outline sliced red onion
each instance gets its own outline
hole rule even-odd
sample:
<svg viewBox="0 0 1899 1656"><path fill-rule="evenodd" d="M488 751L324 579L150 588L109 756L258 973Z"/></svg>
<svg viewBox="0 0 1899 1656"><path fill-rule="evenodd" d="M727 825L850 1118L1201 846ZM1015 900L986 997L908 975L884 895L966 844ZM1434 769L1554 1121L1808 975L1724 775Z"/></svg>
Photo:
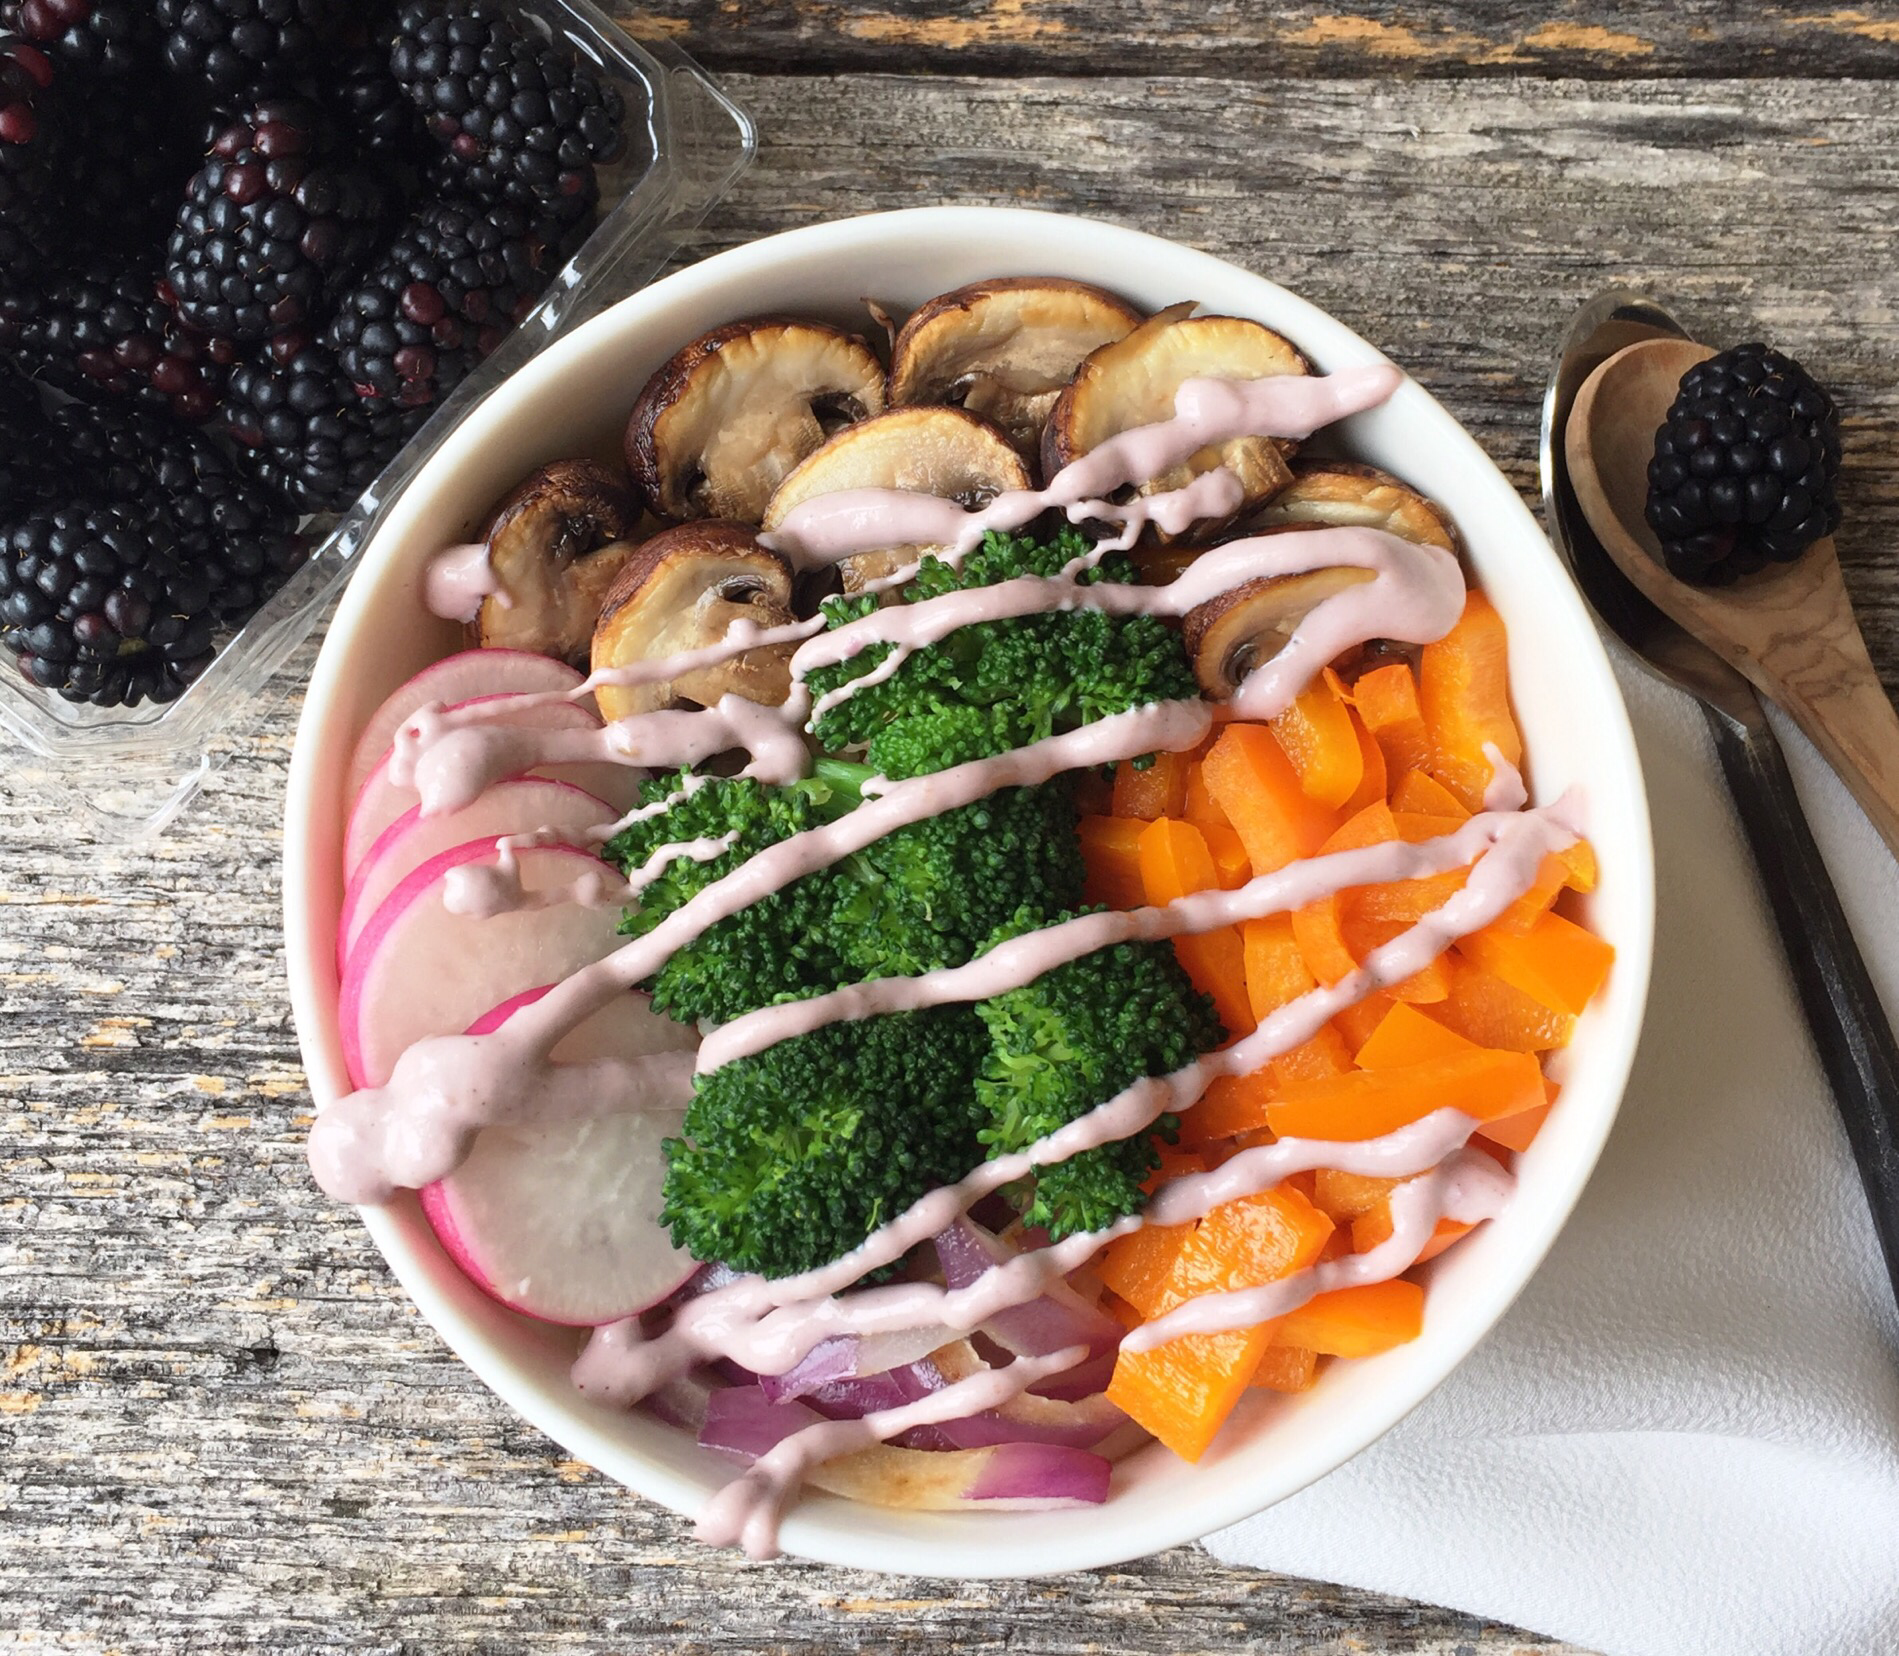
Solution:
<svg viewBox="0 0 1899 1656"><path fill-rule="evenodd" d="M1105 1458L1081 1450L1045 1444L1008 1444L992 1449L962 1494L965 1501L984 1503L994 1509L1036 1510L1054 1507L1103 1504L1108 1497L1112 1466Z"/></svg>
<svg viewBox="0 0 1899 1656"><path fill-rule="evenodd" d="M1064 1282L1057 1281L1036 1300L998 1312L982 1324L983 1332L1017 1356L1040 1356L1075 1345L1086 1346L1091 1358L1110 1354L1117 1348L1124 1331L1114 1319L1090 1304ZM932 1239L948 1285L953 1290L969 1285L994 1266L1016 1256L1012 1246L963 1217ZM1064 1396L1072 1389L1072 1375L1061 1376Z"/></svg>
<svg viewBox="0 0 1899 1656"><path fill-rule="evenodd" d="M973 1448L1011 1444L1042 1444L1071 1449L1092 1449L1126 1423L1126 1414L1099 1394L1078 1402L1057 1401L1025 1393L999 1409L940 1424L937 1430L956 1448Z"/></svg>
<svg viewBox="0 0 1899 1656"><path fill-rule="evenodd" d="M932 1363L918 1362L878 1374L848 1377L823 1384L807 1392L805 1401L833 1419L860 1418L865 1414L910 1403L943 1387L945 1379Z"/></svg>
<svg viewBox="0 0 1899 1656"><path fill-rule="evenodd" d="M705 1418L697 1439L702 1446L753 1461L787 1437L825 1418L801 1403L770 1403L758 1386L735 1386L713 1390L706 1400Z"/></svg>
<svg viewBox="0 0 1899 1656"><path fill-rule="evenodd" d="M644 1407L665 1425L697 1433L704 1426L710 1397L716 1388L710 1379L701 1374L691 1374L671 1380L644 1399Z"/></svg>
<svg viewBox="0 0 1899 1656"><path fill-rule="evenodd" d="M780 1376L760 1378L767 1395L775 1400L790 1400L811 1394L816 1388L838 1380L876 1375L922 1361L931 1352L955 1337L942 1327L928 1327L863 1338L849 1335L832 1336L813 1347L800 1362Z"/></svg>

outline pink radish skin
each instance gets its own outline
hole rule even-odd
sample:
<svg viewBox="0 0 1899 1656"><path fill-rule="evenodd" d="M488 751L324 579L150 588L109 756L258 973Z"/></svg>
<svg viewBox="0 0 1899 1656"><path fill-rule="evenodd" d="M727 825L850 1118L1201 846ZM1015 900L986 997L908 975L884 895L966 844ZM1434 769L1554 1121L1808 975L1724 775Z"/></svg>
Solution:
<svg viewBox="0 0 1899 1656"><path fill-rule="evenodd" d="M567 693L583 682L581 674L560 661L526 651L471 649L449 656L420 671L396 690L373 712L353 751L346 779L346 797L354 798L393 741L402 723L420 708L434 701L449 705L481 696L510 693Z"/></svg>
<svg viewBox="0 0 1899 1656"><path fill-rule="evenodd" d="M391 755L386 752L371 772L358 795L346 829L344 848L345 875L352 876L387 828L419 802L414 787L396 785L389 777ZM605 760L535 766L527 774L564 781L596 795L615 808L608 820L636 799L642 770ZM597 715L572 703L550 703L498 708L494 716L497 722L551 729L599 728ZM456 708L508 699L499 697L475 697Z"/></svg>
<svg viewBox="0 0 1899 1656"><path fill-rule="evenodd" d="M664 1170L662 1140L680 1130L680 1111L543 1127L491 1128L481 1134L468 1160L454 1174L418 1192L423 1210L448 1255L478 1287L505 1306L542 1321L567 1326L592 1326L637 1314L670 1297L698 1270L697 1262L673 1245L658 1219ZM664 1050L691 1050L698 1042L693 1030L652 1013L645 996L630 993L579 1026L555 1048L555 1058L568 1061L605 1056L633 1058ZM548 991L536 987L497 1007L470 1026L469 1034L488 1034Z"/></svg>
<svg viewBox="0 0 1899 1656"><path fill-rule="evenodd" d="M563 979L613 951L621 909L563 902L481 918L451 913L444 903L445 878L457 866L497 859L497 835L457 846L414 869L376 910L353 947L341 989L339 1017L346 1062L355 1087L383 1086L401 1053L420 1039L463 1031L483 1011L536 984ZM614 881L618 875L600 860L572 847L540 847L516 853L522 886L529 893L566 891L589 876Z"/></svg>
<svg viewBox="0 0 1899 1656"><path fill-rule="evenodd" d="M350 948L375 910L407 875L429 859L460 844L494 835L528 835L544 829L566 842L587 848L586 831L611 824L618 813L598 797L564 782L526 776L496 784L466 809L424 820L414 806L385 830L352 873L344 897L337 935L338 978L345 974Z"/></svg>

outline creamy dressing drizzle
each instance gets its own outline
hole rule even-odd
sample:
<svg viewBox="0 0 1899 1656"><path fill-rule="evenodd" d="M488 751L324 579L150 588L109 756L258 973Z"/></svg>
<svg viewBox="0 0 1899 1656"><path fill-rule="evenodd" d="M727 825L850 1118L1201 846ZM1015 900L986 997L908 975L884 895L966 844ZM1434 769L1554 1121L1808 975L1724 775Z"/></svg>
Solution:
<svg viewBox="0 0 1899 1656"><path fill-rule="evenodd" d="M424 574L423 595L426 610L443 619L472 624L486 598L493 596L503 608L513 608L513 600L493 568L488 544L481 541L450 546L430 559Z"/></svg>
<svg viewBox="0 0 1899 1656"><path fill-rule="evenodd" d="M1121 529L1050 581L1023 580L890 609L827 633L822 616L770 630L739 620L717 644L668 660L599 671L574 691L503 699L515 704L581 698L602 686L653 683L766 646L796 643L794 695L779 709L727 697L712 710L660 710L583 732L497 726L486 708L424 708L398 732L390 775L417 788L425 816L461 808L493 782L542 764L594 760L669 769L742 748L759 780L784 784L807 773L809 754L796 728L961 625L1078 607L1177 616L1246 582L1348 564L1374 575L1313 607L1287 644L1217 710L1197 701L1144 707L999 757L900 783L872 782L851 815L770 847L694 897L651 932L568 978L491 1035L433 1037L404 1052L387 1086L340 1098L317 1117L309 1152L320 1184L339 1199L374 1203L452 1172L483 1126L682 1106L692 1094L693 1054L557 1065L548 1056L560 1037L723 917L897 828L1012 786L1033 785L1068 770L1197 745L1217 717L1273 718L1328 661L1371 637L1431 643L1457 621L1465 591L1455 558L1372 530L1332 529L1239 540L1201 555L1172 587L1082 586L1076 578L1108 551L1130 547L1149 523L1173 534L1238 510L1244 490L1225 467L1121 503L1106 498L1238 436L1298 437L1388 399L1403 377L1385 363L1325 376L1184 383L1171 419L1113 436L1036 491L1009 491L977 511L907 491L848 491L805 503L764 541L803 571L897 545L960 561L989 529L1020 529L1049 508ZM845 1294L869 1271L899 1259L1002 1185L1191 1108L1215 1078L1250 1073L1315 1034L1338 1011L1419 971L1455 939L1492 921L1530 885L1544 855L1576 838L1573 801L1514 816L1528 800L1519 774L1493 746L1485 815L1428 845L1385 845L1301 862L1232 892L1199 893L1167 907L1092 916L1009 942L964 969L880 981L748 1015L709 1037L697 1062L702 1071L833 1019L994 995L1122 937L1171 937L1297 906L1348 886L1441 872L1476 859L1466 884L1444 906L1368 956L1355 973L1279 1008L1250 1035L1169 1075L1142 1079L1050 1137L924 1197L842 1259L794 1279L744 1278L680 1306L670 1327L647 1339L635 1319L596 1330L573 1368L574 1384L590 1396L629 1405L714 1356L782 1374L825 1338L941 1331L946 1339L1047 1291L1116 1236L1189 1219L1319 1167L1408 1179L1392 1194L1393 1237L1369 1253L1326 1262L1262 1289L1195 1300L1129 1336L1130 1349L1279 1316L1326 1288L1394 1276L1413 1263L1442 1215L1474 1222L1498 1211L1511 1180L1493 1161L1462 1149L1477 1123L1452 1109L1359 1144L1284 1139L1165 1185L1139 1217L1007 1260L960 1290L907 1282ZM1081 1359L1077 1350L971 1377L904 1409L795 1433L713 1501L701 1526L704 1538L769 1555L778 1516L812 1466L920 1424L984 1411ZM424 585L433 611L463 619L497 589L485 546L460 546L437 556ZM506 841L495 864L454 870L447 900L485 914L563 894L524 894ZM803 678L882 643L891 659L813 706ZM680 856L719 856L728 838L662 846L613 899L632 895ZM666 799L589 832L595 842L681 801L706 779L696 775ZM872 584L878 590L911 578L914 565Z"/></svg>
<svg viewBox="0 0 1899 1656"><path fill-rule="evenodd" d="M1078 1345L1042 1357L1018 1359L1005 1367L978 1372L914 1401L852 1420L824 1421L787 1436L712 1497L702 1513L696 1529L697 1539L720 1548L740 1544L749 1557L763 1559L777 1556L777 1526L788 1502L814 1467L889 1440L914 1427L940 1423L1002 1407L1038 1383L1075 1366L1089 1354Z"/></svg>
<svg viewBox="0 0 1899 1656"><path fill-rule="evenodd" d="M532 835L509 836L497 841L497 859L492 863L476 861L453 866L443 877L443 907L450 913L484 919L507 913L551 908L568 904L597 908L621 908L634 901L674 863L684 860L707 863L726 852L737 840L737 832L662 845L639 868L625 878L595 868L572 882L529 891L522 880L516 849L553 842L540 831Z"/></svg>

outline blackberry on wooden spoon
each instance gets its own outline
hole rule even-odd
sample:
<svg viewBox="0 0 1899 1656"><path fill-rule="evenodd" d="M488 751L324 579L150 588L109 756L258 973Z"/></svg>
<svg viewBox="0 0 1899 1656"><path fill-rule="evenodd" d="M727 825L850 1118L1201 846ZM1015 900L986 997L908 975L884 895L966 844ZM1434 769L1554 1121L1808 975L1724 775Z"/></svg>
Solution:
<svg viewBox="0 0 1899 1656"><path fill-rule="evenodd" d="M219 134L204 167L192 178L168 245L166 274L182 320L201 331L247 341L317 322L329 295L369 255L387 207L386 191L372 176L336 156L326 122L314 107L299 100L265 101Z"/></svg>
<svg viewBox="0 0 1899 1656"><path fill-rule="evenodd" d="M1665 564L1676 577L1696 584L1721 585L1775 563L1791 563L1813 543L1836 530L1842 517L1835 488L1841 458L1838 416L1832 398L1797 362L1759 342L1728 349L1688 371L1658 433L1648 472L1647 521L1661 542Z"/></svg>

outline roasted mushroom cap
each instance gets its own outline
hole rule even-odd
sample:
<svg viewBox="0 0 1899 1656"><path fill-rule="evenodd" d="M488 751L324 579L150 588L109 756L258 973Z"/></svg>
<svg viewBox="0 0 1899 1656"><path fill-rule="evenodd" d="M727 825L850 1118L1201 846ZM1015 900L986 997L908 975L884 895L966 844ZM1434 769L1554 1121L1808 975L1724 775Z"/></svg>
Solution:
<svg viewBox="0 0 1899 1656"><path fill-rule="evenodd" d="M1165 421L1173 415L1175 394L1183 382L1198 376L1247 380L1310 372L1302 355L1282 336L1251 320L1221 316L1187 317L1176 307L1155 316L1122 339L1094 351L1055 402L1042 437L1043 467L1049 475L1110 437L1133 427ZM1272 438L1246 437L1207 447L1139 488L1145 495L1184 487L1193 477L1224 465L1238 477L1244 491L1238 517L1278 493L1292 478L1286 461L1294 445ZM1219 525L1196 524L1195 535L1206 535ZM1151 531L1164 544L1173 537Z"/></svg>
<svg viewBox="0 0 1899 1656"><path fill-rule="evenodd" d="M744 619L766 629L795 620L790 606L792 574L784 559L758 546L751 526L727 521L700 520L666 530L636 547L607 596L593 635L591 667L595 671L665 658L719 644L733 621ZM597 687L594 698L603 717L612 720L685 703L711 706L728 693L767 705L781 704L789 695L791 643L758 647L723 662L656 683Z"/></svg>
<svg viewBox="0 0 1899 1656"><path fill-rule="evenodd" d="M1085 357L1102 345L1123 338L1142 322L1141 314L1116 296L1090 285L1058 278L1020 277L977 282L929 300L910 316L893 342L889 392L891 405L947 403L963 407L999 425L1027 458L1036 459L1047 414Z"/></svg>
<svg viewBox="0 0 1899 1656"><path fill-rule="evenodd" d="M1406 540L1456 552L1456 535L1450 520L1440 507L1391 475L1367 464L1335 460L1300 460L1293 465L1293 482L1267 503L1253 521L1261 527L1366 527L1380 529Z"/></svg>
<svg viewBox="0 0 1899 1656"><path fill-rule="evenodd" d="M641 517L638 498L617 471L590 459L555 462L535 472L498 506L484 534L500 593L484 599L471 626L475 643L482 647L522 649L577 664L585 660L601 605L634 546L627 537Z"/></svg>
<svg viewBox="0 0 1899 1656"><path fill-rule="evenodd" d="M692 341L650 377L634 406L625 437L628 469L661 514L676 519L719 517L755 524L779 482L834 431L884 408L884 375L879 361L863 340L821 323L784 318L729 323Z"/></svg>
<svg viewBox="0 0 1899 1656"><path fill-rule="evenodd" d="M986 504L1001 492L1030 487L1030 477L1021 458L1000 429L962 410L941 406L896 408L838 433L787 477L767 506L763 525L768 531L780 527L792 509L816 497L852 489L883 488L935 495L973 509ZM899 545L846 559L841 570L846 591L857 592L868 582L914 562L934 546Z"/></svg>
<svg viewBox="0 0 1899 1656"><path fill-rule="evenodd" d="M1182 632L1200 686L1207 696L1218 701L1230 697L1249 673L1281 651L1307 613L1327 598L1374 577L1372 571L1356 567L1326 567L1303 573L1248 582L1197 607L1186 618Z"/></svg>

